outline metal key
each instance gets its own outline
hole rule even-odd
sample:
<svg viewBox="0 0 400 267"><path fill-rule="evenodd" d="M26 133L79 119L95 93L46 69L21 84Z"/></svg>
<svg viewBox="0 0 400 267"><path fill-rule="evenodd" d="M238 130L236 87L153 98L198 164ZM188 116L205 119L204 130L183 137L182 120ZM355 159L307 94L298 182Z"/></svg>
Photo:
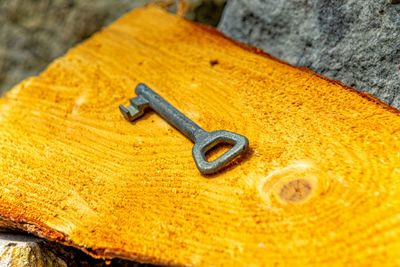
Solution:
<svg viewBox="0 0 400 267"><path fill-rule="evenodd" d="M144 114L144 109L150 106L154 110L167 121L191 140L194 144L192 154L199 171L204 174L210 174L219 170L247 149L249 144L248 139L244 136L223 130L208 132L204 130L179 111L151 89L144 84L138 84L135 89L135 92L138 96L129 100L131 104L127 107L119 106L121 112L128 121L133 121ZM215 146L221 143L228 143L234 145L232 148L216 159L212 161L207 161L205 153Z"/></svg>

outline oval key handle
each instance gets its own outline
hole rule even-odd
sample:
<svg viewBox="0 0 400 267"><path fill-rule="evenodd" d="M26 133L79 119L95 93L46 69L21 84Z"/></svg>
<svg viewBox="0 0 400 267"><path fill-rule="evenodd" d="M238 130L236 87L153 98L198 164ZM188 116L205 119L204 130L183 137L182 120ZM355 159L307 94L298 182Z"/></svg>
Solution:
<svg viewBox="0 0 400 267"><path fill-rule="evenodd" d="M208 174L214 173L223 167L246 150L249 144L248 139L241 135L231 132L223 130L218 130L216 131L208 132L204 132L197 136L192 150L192 154L196 164L201 173ZM210 150L217 145L223 143L228 143L234 146L216 159L211 161L206 161L206 153Z"/></svg>
<svg viewBox="0 0 400 267"><path fill-rule="evenodd" d="M143 115L146 108L150 107L158 113L163 118L195 143L192 152L196 165L201 173L205 174L209 174L217 171L243 152L248 147L249 143L247 138L238 134L222 130L208 132L192 121L151 89L146 84L138 84L135 89L137 97L130 99L130 105L127 107L120 105L119 108L126 120L133 121ZM233 147L218 158L210 162L206 160L205 153L219 143L228 143L234 145Z"/></svg>

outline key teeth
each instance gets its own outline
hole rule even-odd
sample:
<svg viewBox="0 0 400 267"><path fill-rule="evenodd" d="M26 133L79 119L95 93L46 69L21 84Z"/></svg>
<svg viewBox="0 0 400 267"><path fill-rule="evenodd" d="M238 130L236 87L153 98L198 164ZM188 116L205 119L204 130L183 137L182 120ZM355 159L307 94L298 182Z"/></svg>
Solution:
<svg viewBox="0 0 400 267"><path fill-rule="evenodd" d="M144 109L149 106L149 102L143 97L139 95L138 96L130 99L130 105L126 107L120 105L119 108L125 119L132 122L133 121L144 114Z"/></svg>
<svg viewBox="0 0 400 267"><path fill-rule="evenodd" d="M130 105L127 107L122 106L124 105L120 105L119 108L122 114L125 118L125 119L129 121L133 121L142 115L143 115L143 110L139 109L135 106L134 105Z"/></svg>

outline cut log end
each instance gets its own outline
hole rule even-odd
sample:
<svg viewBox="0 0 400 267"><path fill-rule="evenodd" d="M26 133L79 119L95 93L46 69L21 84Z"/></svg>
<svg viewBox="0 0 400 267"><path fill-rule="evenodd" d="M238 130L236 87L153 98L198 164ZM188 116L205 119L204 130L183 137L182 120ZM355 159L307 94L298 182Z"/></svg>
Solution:
<svg viewBox="0 0 400 267"><path fill-rule="evenodd" d="M399 198L400 160L400 112L371 97L305 69L291 66L264 53L230 40L214 30L168 14L155 7L135 10L56 61L38 77L29 79L17 86L0 101L0 196L0 214L23 229L79 248L99 258L121 258L164 264L209 266L214 265L236 266L241 265L362 265L400 262L400 202ZM145 83L207 131L222 129L242 134L249 139L250 149L242 158L208 179L198 172L192 156L193 144L154 112L149 112L133 123L126 122L117 107L133 97L133 88L139 83ZM218 155L220 151L210 151L209 160Z"/></svg>

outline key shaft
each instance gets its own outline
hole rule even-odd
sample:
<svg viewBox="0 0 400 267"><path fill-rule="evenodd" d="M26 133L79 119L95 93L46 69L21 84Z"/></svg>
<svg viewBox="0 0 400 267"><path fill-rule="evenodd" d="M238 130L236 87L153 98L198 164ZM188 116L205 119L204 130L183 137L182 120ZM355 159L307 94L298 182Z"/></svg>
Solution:
<svg viewBox="0 0 400 267"><path fill-rule="evenodd" d="M196 142L196 136L198 136L205 131L199 126L191 120L169 103L147 86L143 84L140 84L136 87L135 92L138 96L142 97L147 100L150 106L168 122L190 139L192 142Z"/></svg>

